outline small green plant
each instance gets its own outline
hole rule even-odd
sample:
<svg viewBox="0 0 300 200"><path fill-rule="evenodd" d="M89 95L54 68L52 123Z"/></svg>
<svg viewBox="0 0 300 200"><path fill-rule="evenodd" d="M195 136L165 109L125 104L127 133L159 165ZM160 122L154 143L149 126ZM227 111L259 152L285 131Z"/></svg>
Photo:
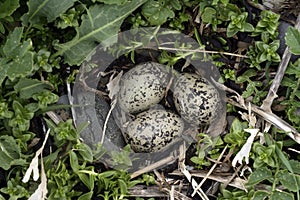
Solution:
<svg viewBox="0 0 300 200"><path fill-rule="evenodd" d="M277 48L278 49L280 44L278 39L268 44L262 41L256 41L254 45L249 47L249 52L248 50L247 54L249 57L250 58L245 61L250 64L250 67L254 67L260 70L262 69L261 64L265 62L267 62L266 66L267 65L268 65L280 62L282 60L277 52Z"/></svg>
<svg viewBox="0 0 300 200"><path fill-rule="evenodd" d="M216 31L218 25L222 24L222 23L230 21L230 17L232 13L237 15L241 13L240 9L234 4L230 3L229 4L229 0L201 0L199 6L200 6L200 10L201 18L204 23L211 24L214 31Z"/></svg>
<svg viewBox="0 0 300 200"><path fill-rule="evenodd" d="M223 142L221 138L219 137L213 138L213 139L209 136L205 134L202 133L197 136L201 139L198 140L197 150L195 156L192 157L191 160L196 165L198 169L201 169L206 166L210 166L212 164L211 163L207 157L207 156L213 159L217 159L219 155L219 151L223 144Z"/></svg>
<svg viewBox="0 0 300 200"><path fill-rule="evenodd" d="M230 22L227 27L227 35L228 37L232 37L233 36L239 32L251 32L255 29L254 28L251 24L246 21L247 19L248 13L246 12L240 13L242 14L238 14L231 12L230 15Z"/></svg>
<svg viewBox="0 0 300 200"><path fill-rule="evenodd" d="M160 25L164 23L169 19L173 19L175 16L175 12L173 11L180 10L181 10L182 6L180 1L178 0L173 0L175 1L169 0L153 0L146 2L142 7L142 12L143 16L147 19L151 26L152 25Z"/></svg>
<svg viewBox="0 0 300 200"><path fill-rule="evenodd" d="M253 95L253 103L259 103L261 99L265 97L267 95L267 91L266 91L260 88L263 86L261 81L259 81L251 80L251 78L256 76L257 74L257 72L253 69L249 69L237 78L237 83L246 83L247 85L246 89L245 90L242 95L245 98L247 98Z"/></svg>
<svg viewBox="0 0 300 200"><path fill-rule="evenodd" d="M288 98L280 103L288 108L285 109L285 110L288 120L293 123L294 127L299 130L300 130L300 122L299 115L300 101L299 103L300 95L299 87L300 85L300 61L299 59L294 62L295 63L290 63L286 71L286 75L281 84L287 88L286 97Z"/></svg>
<svg viewBox="0 0 300 200"><path fill-rule="evenodd" d="M268 43L269 40L275 40L278 34L278 30L280 15L276 14L269 10L265 10L260 13L260 19L255 28L252 34L252 36L257 36L261 35L261 38L263 42Z"/></svg>
<svg viewBox="0 0 300 200"><path fill-rule="evenodd" d="M235 118L232 123L231 128L230 126L230 131L224 138L224 142L229 145L229 148L233 150L234 149L240 147L246 142L247 136L248 134L243 130L248 127L248 126L247 122L242 122L237 118Z"/></svg>

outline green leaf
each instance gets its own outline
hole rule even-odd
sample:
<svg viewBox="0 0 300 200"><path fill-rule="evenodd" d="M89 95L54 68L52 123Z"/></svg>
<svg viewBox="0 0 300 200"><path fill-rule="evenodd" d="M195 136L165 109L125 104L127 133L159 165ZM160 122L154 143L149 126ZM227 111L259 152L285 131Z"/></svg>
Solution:
<svg viewBox="0 0 300 200"><path fill-rule="evenodd" d="M208 23L212 23L214 18L216 17L216 13L217 13L215 9L210 7L206 7L203 12L201 16L201 17L203 21L203 22Z"/></svg>
<svg viewBox="0 0 300 200"><path fill-rule="evenodd" d="M92 199L93 191L91 191L89 192L84 194L79 197L78 200L88 200Z"/></svg>
<svg viewBox="0 0 300 200"><path fill-rule="evenodd" d="M121 194L127 194L128 190L127 184L126 184L124 180L120 179L118 179L118 183L120 190Z"/></svg>
<svg viewBox="0 0 300 200"><path fill-rule="evenodd" d="M290 173L286 170L282 170L278 172L276 176L282 185L284 187L290 191L295 192L299 191L300 189L298 185L300 185L300 176Z"/></svg>
<svg viewBox="0 0 300 200"><path fill-rule="evenodd" d="M267 196L268 198L269 194L269 193L265 191L260 190L255 192L252 200L262 200L266 199Z"/></svg>
<svg viewBox="0 0 300 200"><path fill-rule="evenodd" d="M270 197L268 198L271 200L294 200L293 194L292 193L288 193L281 191L274 191Z"/></svg>
<svg viewBox="0 0 300 200"><path fill-rule="evenodd" d="M92 191L94 188L94 179L93 175L89 174L82 173L78 173L78 175L80 179L89 190Z"/></svg>
<svg viewBox="0 0 300 200"><path fill-rule="evenodd" d="M92 162L93 162L93 154L91 149L88 145L84 143L79 143L81 144L76 145L76 149L85 161Z"/></svg>
<svg viewBox="0 0 300 200"><path fill-rule="evenodd" d="M247 32L251 32L255 30L254 29L253 25L249 23L245 23L244 25L243 23L243 31Z"/></svg>
<svg viewBox="0 0 300 200"><path fill-rule="evenodd" d="M23 78L22 77L14 87L15 90L20 93L20 97L25 99L29 99L30 98L35 94L40 93L45 91L49 91L46 89L50 89L50 85L47 84L41 81L36 79Z"/></svg>
<svg viewBox="0 0 300 200"><path fill-rule="evenodd" d="M67 10L73 5L76 0L29 0L27 4L28 4L29 12L24 15L21 18L24 25L27 27L28 23L41 25L48 22L48 23L53 21Z"/></svg>
<svg viewBox="0 0 300 200"><path fill-rule="evenodd" d="M151 25L160 25L164 23L170 18L174 18L175 16L175 12L171 9L174 8L178 11L181 7L180 2L179 4L178 0L168 1L156 1L152 0L150 1L149 1L142 6L142 13L145 18L149 21Z"/></svg>
<svg viewBox="0 0 300 200"><path fill-rule="evenodd" d="M72 170L76 173L78 172L80 167L78 162L78 158L75 152L74 151L70 151L70 162Z"/></svg>
<svg viewBox="0 0 300 200"><path fill-rule="evenodd" d="M285 38L287 46L289 46L291 52L296 55L300 55L300 33L296 28L292 27L288 27L288 30L287 30Z"/></svg>
<svg viewBox="0 0 300 200"><path fill-rule="evenodd" d="M227 33L227 37L232 37L239 32L238 31L237 29L232 29L228 28L227 31L226 35Z"/></svg>
<svg viewBox="0 0 300 200"><path fill-rule="evenodd" d="M1 162L0 163L0 167L4 169L4 170L8 170L14 163L22 163L20 158L21 152L20 146L16 143L16 141L13 137L5 135L1 136L0 137L0 150L1 148L0 154L0 158Z"/></svg>
<svg viewBox="0 0 300 200"><path fill-rule="evenodd" d="M17 27L8 35L7 40L3 48L3 52L6 57L11 58L15 56L16 56L13 52L18 48L21 42L21 40L23 32L24 27Z"/></svg>
<svg viewBox="0 0 300 200"><path fill-rule="evenodd" d="M10 16L19 6L19 0L4 0L4 1L2 0L0 3L0 19L3 18L7 17L5 16Z"/></svg>
<svg viewBox="0 0 300 200"><path fill-rule="evenodd" d="M54 55L56 56L60 55L64 56L65 62L71 65L80 65L86 57L97 45L97 43L101 42L117 34L124 19L145 2L147 0L136 0L125 4L121 7L117 5L95 5L90 7L87 15L82 15L82 23L80 27L76 28L77 33L75 37L70 41L66 43L62 44L57 44L57 48L59 51Z"/></svg>
<svg viewBox="0 0 300 200"><path fill-rule="evenodd" d="M294 173L300 174L300 162L296 160L291 160L289 161Z"/></svg>
<svg viewBox="0 0 300 200"><path fill-rule="evenodd" d="M7 76L12 80L13 80L18 77L24 77L28 75L31 75L33 71L33 52L30 51L31 47L32 49L32 44L30 40L28 40L22 43L21 39L23 32L23 27L18 27L14 29L14 31L10 33L3 47L3 53L5 57L5 58L0 59L0 84L1 84L6 76Z"/></svg>
<svg viewBox="0 0 300 200"><path fill-rule="evenodd" d="M250 69L248 70L242 74L242 75L237 78L237 83L242 83L249 80L249 78L254 77L252 76L256 76L257 73L256 70L252 69Z"/></svg>
<svg viewBox="0 0 300 200"><path fill-rule="evenodd" d="M249 177L247 185L248 185L252 186L261 182L265 180L271 179L273 177L272 172L271 170L266 167L261 167L263 168L259 168L254 171Z"/></svg>
<svg viewBox="0 0 300 200"><path fill-rule="evenodd" d="M129 0L96 0L97 2L101 2L105 4L112 4L121 5L127 2L129 2Z"/></svg>

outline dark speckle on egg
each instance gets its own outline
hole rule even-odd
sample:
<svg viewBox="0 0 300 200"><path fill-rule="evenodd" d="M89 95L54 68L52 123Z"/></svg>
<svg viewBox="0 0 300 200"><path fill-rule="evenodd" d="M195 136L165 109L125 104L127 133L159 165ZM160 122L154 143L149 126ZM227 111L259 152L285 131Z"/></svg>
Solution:
<svg viewBox="0 0 300 200"><path fill-rule="evenodd" d="M180 76L179 76L175 84L173 94L174 98L175 106L182 118L184 118L187 122L198 125L207 125L216 117L217 113L218 104L220 103L220 97L218 92L216 88L208 81L204 78L196 74L184 73Z"/></svg>
<svg viewBox="0 0 300 200"><path fill-rule="evenodd" d="M170 111L158 109L151 110L145 111L137 115L136 119L129 123L126 129L125 134L125 138L135 152L144 152L142 153L156 152L162 149L167 145L171 143L174 139L182 134L184 127L184 123L182 119L176 114Z"/></svg>
<svg viewBox="0 0 300 200"><path fill-rule="evenodd" d="M118 99L119 104L122 109L130 113L137 113L143 111L147 109L152 105L159 103L163 97L167 82L167 76L166 67L158 63L152 62L149 62L137 65L122 76L120 83L120 89Z"/></svg>

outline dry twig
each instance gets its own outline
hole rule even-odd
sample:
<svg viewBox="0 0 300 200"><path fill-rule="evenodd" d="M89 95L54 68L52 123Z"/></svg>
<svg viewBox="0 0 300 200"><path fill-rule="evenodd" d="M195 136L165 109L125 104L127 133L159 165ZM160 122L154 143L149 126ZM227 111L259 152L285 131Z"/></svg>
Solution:
<svg viewBox="0 0 300 200"><path fill-rule="evenodd" d="M283 78L285 72L288 65L289 61L291 57L291 53L288 46L286 48L282 57L282 59L279 65L279 67L275 77L270 87L269 92L261 107L264 111L271 112L271 106L275 98L277 98L277 94L276 94ZM299 12L295 26L299 31L300 29L300 14Z"/></svg>

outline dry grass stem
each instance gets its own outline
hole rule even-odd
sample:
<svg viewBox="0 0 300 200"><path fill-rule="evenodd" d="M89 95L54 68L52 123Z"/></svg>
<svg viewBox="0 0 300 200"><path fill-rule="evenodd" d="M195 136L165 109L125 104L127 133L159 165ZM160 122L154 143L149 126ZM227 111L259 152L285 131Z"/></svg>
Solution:
<svg viewBox="0 0 300 200"><path fill-rule="evenodd" d="M279 65L279 67L275 77L270 87L269 92L261 107L264 110L269 112L273 112L271 110L271 106L275 98L277 98L277 94L276 94L280 85L284 75L289 62L291 57L291 53L288 46L286 48L282 57L282 59ZM299 31L300 29L300 14L299 12L295 26Z"/></svg>
<svg viewBox="0 0 300 200"><path fill-rule="evenodd" d="M287 132L285 133L295 141L300 144L300 133L292 126L282 119L276 115L272 113L267 112L263 110L259 107L253 104L251 104L251 107L252 111L261 117L265 120L281 130ZM228 99L228 102L233 105L246 110L248 109L247 107L243 106L240 104L231 99Z"/></svg>
<svg viewBox="0 0 300 200"><path fill-rule="evenodd" d="M197 189L198 184L194 178L192 178L192 176L189 171L188 171L184 162L185 154L186 150L184 145L181 145L179 150L182 157L180 157L179 162L179 168L181 172L187 179L191 184L194 190L196 189L197 194L204 200L209 200L209 199L202 189L200 188Z"/></svg>
<svg viewBox="0 0 300 200"><path fill-rule="evenodd" d="M168 156L170 157L166 157L166 158L152 164L147 166L147 167L144 168L134 172L131 175L131 179L135 178L143 174L151 171L169 163L170 163L174 162L177 158L173 156Z"/></svg>
<svg viewBox="0 0 300 200"><path fill-rule="evenodd" d="M220 54L224 55L233 56L237 57L248 58L248 56L244 55L237 54L225 52L214 51L210 51L202 49L185 49L175 48L163 47L161 46L157 48L160 50L174 51L185 52L202 53L216 54Z"/></svg>
<svg viewBox="0 0 300 200"><path fill-rule="evenodd" d="M201 188L201 187L208 178L212 173L217 166L221 159L225 153L227 149L227 145L226 145L218 158L216 163L214 163L214 164L210 169L206 175L199 184L195 190L194 188L194 191L192 195L191 194L192 198L196 193L197 190Z"/></svg>
<svg viewBox="0 0 300 200"><path fill-rule="evenodd" d="M228 185L242 190L246 190L244 186L244 185L247 181L238 177L234 178L233 180L229 182L228 180L232 179L232 175L218 174L211 174L208 178L208 179L216 181L220 183L228 183ZM203 170L199 170L195 171L191 171L191 175L194 177L198 177L202 178L206 177L206 176L208 172ZM176 171L173 172L169 174L172 175L176 175L181 176L183 175L182 172Z"/></svg>

